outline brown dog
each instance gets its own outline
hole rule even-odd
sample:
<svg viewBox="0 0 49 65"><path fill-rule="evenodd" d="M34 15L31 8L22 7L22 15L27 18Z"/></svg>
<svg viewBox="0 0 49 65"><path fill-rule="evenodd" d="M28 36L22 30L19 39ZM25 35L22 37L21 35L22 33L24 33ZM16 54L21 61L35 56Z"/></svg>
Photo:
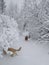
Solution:
<svg viewBox="0 0 49 65"><path fill-rule="evenodd" d="M28 36L25 36L25 40L28 41Z"/></svg>
<svg viewBox="0 0 49 65"><path fill-rule="evenodd" d="M11 56L17 55L17 51L20 51L21 50L21 46L19 49L9 48L8 47L8 51L12 52ZM3 53L6 54L8 53L3 49Z"/></svg>
<svg viewBox="0 0 49 65"><path fill-rule="evenodd" d="M30 34L29 36L25 36L25 41L28 41L29 37L30 39Z"/></svg>

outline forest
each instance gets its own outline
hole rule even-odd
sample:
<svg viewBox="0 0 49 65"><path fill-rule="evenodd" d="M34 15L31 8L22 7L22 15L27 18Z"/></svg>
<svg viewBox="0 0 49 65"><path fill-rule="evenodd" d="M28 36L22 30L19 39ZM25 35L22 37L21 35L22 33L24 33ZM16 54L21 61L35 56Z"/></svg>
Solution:
<svg viewBox="0 0 49 65"><path fill-rule="evenodd" d="M16 1L18 0L9 0L11 1L7 0L0 0L0 60L1 64L0 65L15 65L13 64L17 65L15 64L20 65L31 65L29 64L34 65L49 65L49 0L23 0L23 2L22 4L21 2L22 0L20 1L21 0Z"/></svg>

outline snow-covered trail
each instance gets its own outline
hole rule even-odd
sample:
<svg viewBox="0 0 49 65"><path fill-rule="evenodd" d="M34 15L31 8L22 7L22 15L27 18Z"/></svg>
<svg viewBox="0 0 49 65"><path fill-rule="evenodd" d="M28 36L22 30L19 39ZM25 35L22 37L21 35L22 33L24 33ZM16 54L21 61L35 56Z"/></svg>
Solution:
<svg viewBox="0 0 49 65"><path fill-rule="evenodd" d="M41 44L37 44L39 43L36 41L30 41L26 42L21 38L18 44L18 46L22 46L22 48L20 52L19 51L18 56L13 57L5 56L4 58L0 59L0 65L49 65L49 56L48 51L49 53L49 48L46 47L46 44L45 46ZM15 46L16 46L16 45L15 44Z"/></svg>

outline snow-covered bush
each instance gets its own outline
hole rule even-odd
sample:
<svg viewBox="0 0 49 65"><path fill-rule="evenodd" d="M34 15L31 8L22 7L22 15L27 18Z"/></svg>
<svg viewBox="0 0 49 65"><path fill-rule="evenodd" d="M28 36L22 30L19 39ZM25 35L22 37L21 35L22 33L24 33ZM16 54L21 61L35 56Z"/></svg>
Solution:
<svg viewBox="0 0 49 65"><path fill-rule="evenodd" d="M16 21L12 18L11 18L8 16L4 15L0 15L0 48L1 48L7 51L8 47L12 46L13 44L17 43L17 42L19 39L19 34L18 25Z"/></svg>
<svg viewBox="0 0 49 65"><path fill-rule="evenodd" d="M39 20L42 24L40 28L39 27L39 31L40 37L38 38L41 38L43 40L49 40L49 0L42 0L39 5L40 6L38 6L40 10L39 15Z"/></svg>

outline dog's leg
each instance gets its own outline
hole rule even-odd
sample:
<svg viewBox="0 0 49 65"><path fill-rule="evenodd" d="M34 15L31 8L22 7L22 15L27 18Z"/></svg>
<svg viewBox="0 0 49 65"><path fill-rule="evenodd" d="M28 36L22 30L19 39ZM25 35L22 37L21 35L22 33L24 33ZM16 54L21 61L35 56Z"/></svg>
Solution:
<svg viewBox="0 0 49 65"><path fill-rule="evenodd" d="M12 57L15 55L13 54L9 55Z"/></svg>
<svg viewBox="0 0 49 65"><path fill-rule="evenodd" d="M18 55L15 51L14 53L10 55L12 57L16 55Z"/></svg>

